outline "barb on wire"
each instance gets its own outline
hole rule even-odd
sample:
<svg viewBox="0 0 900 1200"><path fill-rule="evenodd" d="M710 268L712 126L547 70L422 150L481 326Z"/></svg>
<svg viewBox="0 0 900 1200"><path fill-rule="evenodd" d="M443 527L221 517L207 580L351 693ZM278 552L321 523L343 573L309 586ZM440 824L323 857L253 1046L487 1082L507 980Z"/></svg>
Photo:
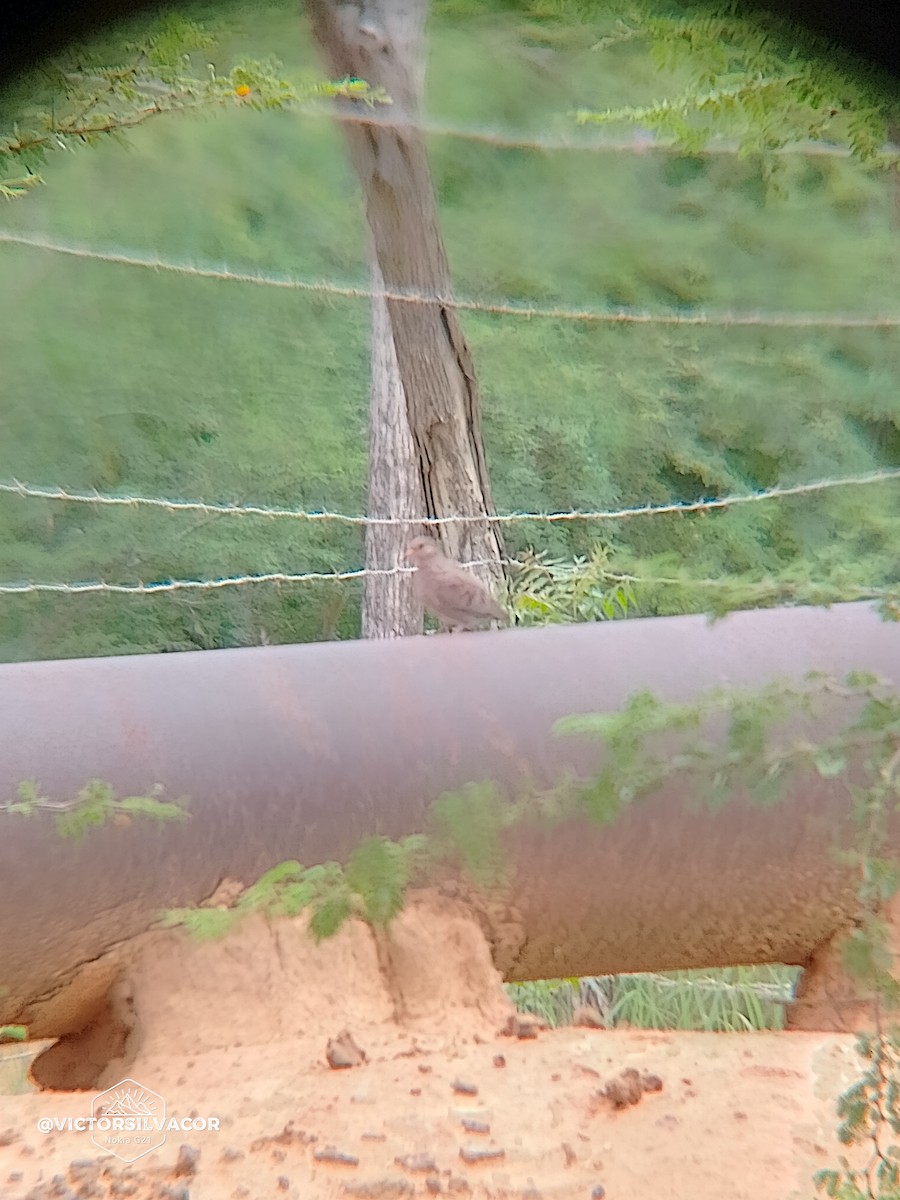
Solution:
<svg viewBox="0 0 900 1200"><path fill-rule="evenodd" d="M192 265L137 251L105 251L41 237L0 230L0 244L19 245L73 257L178 274L184 276L369 300L377 298L412 304L438 305L456 310L533 319L565 320L616 325L662 325L732 327L835 328L900 328L900 314L839 314L738 312L654 313L637 310L574 309L558 306L539 306L508 301L486 302L409 290L373 289L368 287L258 272L234 271L223 265Z"/></svg>
<svg viewBox="0 0 900 1200"><path fill-rule="evenodd" d="M331 522L355 526L434 526L491 522L505 524L534 522L550 524L574 521L612 521L644 516L684 514L729 508L740 504L761 502L848 487L900 480L900 468L890 468L856 475L826 479L695 501L628 507L615 510L582 511L576 510L545 513L516 512L487 516L482 514L439 517L380 517L358 516L328 511L313 511L265 506L180 500L132 495L110 495L97 492L78 492L59 487L38 487L16 480L0 481L0 493L26 498L107 506L156 508L175 513L184 511L226 515L286 518L312 522Z"/></svg>

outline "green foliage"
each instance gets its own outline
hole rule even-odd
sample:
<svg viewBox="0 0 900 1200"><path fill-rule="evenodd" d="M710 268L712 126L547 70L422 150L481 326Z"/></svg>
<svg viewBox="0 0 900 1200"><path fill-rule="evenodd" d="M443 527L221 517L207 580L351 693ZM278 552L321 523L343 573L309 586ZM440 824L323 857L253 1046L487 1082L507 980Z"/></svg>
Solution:
<svg viewBox="0 0 900 1200"><path fill-rule="evenodd" d="M544 553L526 552L510 564L508 586L510 603L517 625L536 625L585 622L626 617L634 601L634 594L628 581L609 582L608 551L598 545L589 556L578 556L571 562L551 558Z"/></svg>
<svg viewBox="0 0 900 1200"><path fill-rule="evenodd" d="M869 1148L867 1161L860 1167L852 1166L845 1156L840 1159L840 1169L822 1169L815 1176L816 1190L836 1200L898 1200L900 1196L900 1027L889 1030L879 1029L876 1034L860 1036L857 1040L857 1052L864 1068L858 1080L842 1094L838 1102L839 1138L844 1145ZM895 1140L887 1144L892 1135Z"/></svg>
<svg viewBox="0 0 900 1200"><path fill-rule="evenodd" d="M401 842L393 842L383 837L371 837L364 840L352 853L346 866L346 880L351 891L362 898L364 916L374 928L386 928L402 909L406 891L415 868L416 860L425 851L426 839L421 836L413 836Z"/></svg>
<svg viewBox="0 0 900 1200"><path fill-rule="evenodd" d="M353 513L365 510L369 316L366 302L271 287L201 280L4 246L6 385L0 476L120 493L246 501ZM486 444L495 498L500 510L588 510L709 497L898 464L897 340L872 330L637 326L464 314L482 388ZM890 194L880 177L849 160L785 156L786 201L762 212L759 164L728 155L545 153L437 136L428 143L457 293L615 311L628 306L673 316L691 309L893 312L897 263ZM340 134L327 121L249 107L233 94L197 119L147 121L123 142L107 137L90 154L54 153L39 168L52 185L3 210L8 231L98 247L125 246L180 263L227 263L248 275L367 282L366 248L356 189ZM882 484L704 514L509 527L508 551L555 564L592 559L600 532L612 569L595 592L599 617L620 586L631 587L627 616L707 611L777 603L828 603L900 586L897 486ZM117 509L0 497L0 580L158 580L343 569L363 562L362 534L344 526ZM437 15L430 28L428 109L435 121L552 135L567 130L572 108L653 104L661 81L643 36L598 55L586 52L604 31L593 22L520 8L518 17L472 13L478 32ZM6 598L0 610L0 657L9 660L199 649L358 637L358 583L253 586L148 597L59 595ZM321 75L313 48L298 26L295 4L217 11L213 23L228 30L190 69L200 79L209 61L223 80L237 61L285 58L284 79L300 93ZM140 28L92 51L88 61L125 64ZM23 94L8 115L50 109ZM660 576L675 582L631 583L614 575ZM687 66L671 77L676 90L689 83ZM302 462L292 431L303 427Z"/></svg>
<svg viewBox="0 0 900 1200"><path fill-rule="evenodd" d="M199 941L215 939L223 936L233 928L236 922L236 917L229 909L209 908L183 908L167 910L160 916L160 928L183 927L192 937Z"/></svg>
<svg viewBox="0 0 900 1200"><path fill-rule="evenodd" d="M370 90L364 81L348 78L335 82L308 84L299 88L284 79L280 62L274 58L242 60L223 75L208 63L205 78L193 74L197 52L214 49L217 40L198 23L179 13L166 13L139 36L122 44L123 59L110 66L93 48L70 49L63 60L43 64L33 78L20 85L18 91L28 95L28 108L11 119L9 99L0 109L0 176L9 169L25 168L25 176L0 180L0 194L12 200L44 180L37 172L51 151L74 151L79 145L94 145L105 137L116 136L162 114L236 103L258 110L285 109L318 98L346 97L373 104L390 102L383 90Z"/></svg>
<svg viewBox="0 0 900 1200"><path fill-rule="evenodd" d="M742 967L705 971L682 971L654 974L631 974L567 980L545 980L507 985L506 990L520 1011L536 1014L554 1028L571 1024L577 1006L590 1006L608 1029L623 1025L638 1028L729 1031L784 1028L786 1006L791 1001L799 970L774 965L758 967Z"/></svg>
<svg viewBox="0 0 900 1200"><path fill-rule="evenodd" d="M786 1006L791 1001L793 987L799 972L786 967L772 966L755 968L739 967L715 971L689 970L656 975L625 975L616 977L608 1015L610 1025L621 1023L637 1028L690 1029L723 1032L783 1028Z"/></svg>
<svg viewBox="0 0 900 1200"><path fill-rule="evenodd" d="M462 864L476 886L489 888L502 883L507 871L502 835L504 827L515 819L514 810L505 804L492 780L479 783L470 783L458 791L441 795L430 807L429 816L432 833L439 853Z"/></svg>
<svg viewBox="0 0 900 1200"><path fill-rule="evenodd" d="M256 883L243 892L236 906L239 913L258 911L269 917L297 915L314 897L316 876L306 871L300 863L294 860L288 860L277 865L264 874Z"/></svg>
<svg viewBox="0 0 900 1200"><path fill-rule="evenodd" d="M13 1041L25 1041L27 1038L27 1028L21 1025L7 1024L5 1025L0 1025L0 1041L8 1040Z"/></svg>
<svg viewBox="0 0 900 1200"><path fill-rule="evenodd" d="M550 1028L557 1028L571 1024L574 1009L578 1002L579 979L549 979L506 984L505 991L520 1012L536 1015L546 1022Z"/></svg>
<svg viewBox="0 0 900 1200"><path fill-rule="evenodd" d="M111 820L118 825L128 825L136 817L164 823L181 822L189 820L184 798L178 803L165 802L159 799L162 789L157 786L148 795L117 798L111 786L102 780L89 780L72 801L55 803L42 794L36 782L32 780L22 781L17 788L17 800L0 803L0 813L6 812L11 815L30 816L42 809L55 813L56 828L60 836L77 841L81 839L93 828L99 828Z"/></svg>
<svg viewBox="0 0 900 1200"><path fill-rule="evenodd" d="M864 754L871 785L865 790L848 785L855 800L854 816L865 839L858 848L859 861L869 862L877 848L885 845L886 800L900 792L892 760L894 741L900 732L900 698L877 680L854 672L843 685L821 673L810 673L800 685L771 684L753 694L714 688L690 704L665 702L648 692L632 695L618 712L568 717L558 721L553 731L559 735L586 735L600 740L606 752L598 777L586 786L583 799L588 813L605 824L615 819L624 807L657 791L668 779L689 777L691 801L717 808L740 793L763 805L778 801L801 774L815 773L828 780L843 773L851 759ZM817 744L809 740L809 723L827 700L850 711L847 727ZM879 858L870 869L882 889L895 875ZM714 740L708 734L724 724L724 739Z"/></svg>
<svg viewBox="0 0 900 1200"><path fill-rule="evenodd" d="M884 152L889 121L898 114L897 98L887 81L836 54L835 48L770 15L764 20L742 16L734 4L673 14L661 13L657 6L646 4L617 21L612 31L600 39L596 48L608 50L645 38L653 64L661 71L686 73L688 82L682 95L643 106L578 112L578 122L638 124L674 142L689 153L699 153L713 135L737 138L741 155L761 155L769 176L781 165L775 153L791 142L817 139L845 145L863 162L883 167L896 166L897 158Z"/></svg>
<svg viewBox="0 0 900 1200"><path fill-rule="evenodd" d="M805 562L792 564L762 579L751 573L725 575L715 579L700 579L690 567L673 561L677 557L666 553L644 562L619 553L616 571L604 570L599 571L600 581L611 585L620 584L631 589L631 602L639 609L652 608L660 600L683 611L703 611L714 621L741 609L798 606L828 607L837 603L871 599L884 620L900 620L900 586L874 587L859 583L856 570L848 564L842 568L826 567L827 578L814 578L820 571Z"/></svg>
<svg viewBox="0 0 900 1200"><path fill-rule="evenodd" d="M378 837L364 839L351 855L345 868L333 861L306 868L295 860L284 861L268 871L254 884L244 890L232 906L212 905L167 910L160 914L160 927L181 928L198 940L219 938L230 932L250 913L259 913L268 919L296 916L305 909L309 910L309 931L317 942L335 935L350 916L359 914L375 928L386 928L402 909L406 891L415 873L425 846L425 838L412 836L397 842Z"/></svg>

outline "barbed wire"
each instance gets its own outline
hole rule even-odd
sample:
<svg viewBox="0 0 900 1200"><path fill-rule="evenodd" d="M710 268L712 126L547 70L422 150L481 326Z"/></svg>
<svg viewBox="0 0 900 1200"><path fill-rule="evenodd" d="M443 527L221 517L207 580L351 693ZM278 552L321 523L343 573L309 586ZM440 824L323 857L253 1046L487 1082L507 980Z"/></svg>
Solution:
<svg viewBox="0 0 900 1200"><path fill-rule="evenodd" d="M408 567L364 568L341 572L311 572L294 574L281 572L242 575L203 580L186 579L166 580L152 583L114 584L99 580L70 583L40 583L28 582L0 584L0 594L19 595L42 593L59 593L71 595L88 594L104 594L145 595L186 591L207 591L263 583L289 584L324 581L331 582L359 579L375 575L387 576L412 572L416 568Z"/></svg>
<svg viewBox="0 0 900 1200"><path fill-rule="evenodd" d="M701 578L670 576L649 576L598 569L596 573L598 578L617 583L632 583L650 586L658 586L721 589L739 587L749 592L755 589L764 595L778 588L788 591L792 589L800 590L804 588L814 590L829 586L827 582L813 580L804 585L792 580L780 580L771 578L749 581L743 577ZM900 593L900 585L887 587L842 583L841 587L847 598L865 599L892 598ZM541 564L527 564L529 569L541 569ZM512 560L518 566L526 565Z"/></svg>
<svg viewBox="0 0 900 1200"><path fill-rule="evenodd" d="M627 309L570 308L559 306L541 306L507 300L485 301L408 290L374 289L366 286L304 279L295 276L232 270L225 265L194 265L135 250L107 250L55 240L46 236L27 235L0 229L0 244L23 246L77 258L176 274L183 276L367 300L377 298L412 304L430 305L437 304L450 309L530 319L564 320L615 325L647 325L656 324L677 326L811 328L900 328L900 314L804 313L724 312L658 313Z"/></svg>
<svg viewBox="0 0 900 1200"><path fill-rule="evenodd" d="M648 152L686 154L685 148L675 141L665 141L646 129L626 136L579 134L545 134L529 131L458 125L431 119L413 121L396 119L391 115L329 110L313 103L301 106L305 115L343 123L385 126L394 129L413 129L427 136L442 137L487 144L494 147L552 152L582 151L598 153L643 153ZM779 156L819 156L849 158L853 155L848 147L809 139L803 139L772 149ZM700 154L740 154L741 145L737 139L715 137L706 143ZM884 154L896 153L897 147L887 142L882 148Z"/></svg>
<svg viewBox="0 0 900 1200"><path fill-rule="evenodd" d="M212 591L257 584L291 584L315 582L340 582L414 573L416 567L398 565L388 568L361 568L344 571L292 573L276 572L219 577L214 579L169 579L148 583L114 584L101 580L38 583L27 581L0 584L0 595L22 595L44 593L74 595L95 594L149 595L187 591ZM764 599L780 586L786 591L800 586L766 578L752 583L741 577L704 578L698 579L622 573L575 564L568 568L568 578L594 575L597 579L613 583L726 590L738 586L749 593L756 589ZM859 584L842 584L840 597L843 601L893 599L900 597L900 586L888 587ZM505 568L544 573L552 577L558 573L559 565L505 558L499 560ZM460 563L465 568L497 566L493 560L477 559ZM810 584L812 590L828 587L827 581Z"/></svg>
<svg viewBox="0 0 900 1200"><path fill-rule="evenodd" d="M284 518L313 522L332 522L354 526L430 526L491 523L505 524L531 522L551 524L572 521L613 521L645 516L684 514L728 508L741 504L756 503L836 489L900 480L900 468L886 468L881 470L849 476L837 477L702 500L592 511L570 510L550 513L516 512L488 516L483 514L439 517L377 517L256 505L233 504L129 495L107 495L97 491L78 492L59 487L38 487L16 480L0 481L0 493L26 498L119 507L150 507L172 512L198 512L207 515L227 515Z"/></svg>

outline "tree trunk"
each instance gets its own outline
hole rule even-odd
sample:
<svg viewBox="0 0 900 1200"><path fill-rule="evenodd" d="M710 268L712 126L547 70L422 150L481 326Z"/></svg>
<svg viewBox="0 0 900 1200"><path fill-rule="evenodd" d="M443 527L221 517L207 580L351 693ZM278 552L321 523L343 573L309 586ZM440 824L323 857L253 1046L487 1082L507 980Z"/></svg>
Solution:
<svg viewBox="0 0 900 1200"><path fill-rule="evenodd" d="M502 543L498 524L489 520L494 510L482 439L480 401L473 363L456 311L445 302L451 295L450 277L423 135L417 125L424 72L424 35L427 0L305 0L315 38L323 49L334 77L356 77L385 90L393 105L373 108L355 99L338 102L351 159L360 179L377 262L387 290L436 298L422 302L386 301L405 399L407 418L427 516L484 516L486 520L438 527L446 551L454 557L488 560L491 565L478 571L483 581L493 585L501 578Z"/></svg>
<svg viewBox="0 0 900 1200"><path fill-rule="evenodd" d="M384 285L373 249L370 273L373 293L371 339L371 391L369 424L368 515L379 517L418 517L424 512L424 496L406 411L406 403L388 310L383 296L377 295ZM422 614L413 596L411 574L366 577L362 610L362 637L367 638L389 638L422 633ZM388 569L401 562L404 545L410 538L409 526L369 526L366 531L366 569Z"/></svg>

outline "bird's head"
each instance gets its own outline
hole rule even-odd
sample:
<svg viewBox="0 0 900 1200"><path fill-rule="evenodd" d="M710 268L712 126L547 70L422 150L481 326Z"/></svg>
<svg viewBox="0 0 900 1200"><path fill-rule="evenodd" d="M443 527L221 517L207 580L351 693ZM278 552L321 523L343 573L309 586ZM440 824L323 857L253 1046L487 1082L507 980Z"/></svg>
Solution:
<svg viewBox="0 0 900 1200"><path fill-rule="evenodd" d="M437 557L440 552L437 542L429 537L421 536L414 539L407 545L405 556L407 561L419 566L423 565Z"/></svg>

